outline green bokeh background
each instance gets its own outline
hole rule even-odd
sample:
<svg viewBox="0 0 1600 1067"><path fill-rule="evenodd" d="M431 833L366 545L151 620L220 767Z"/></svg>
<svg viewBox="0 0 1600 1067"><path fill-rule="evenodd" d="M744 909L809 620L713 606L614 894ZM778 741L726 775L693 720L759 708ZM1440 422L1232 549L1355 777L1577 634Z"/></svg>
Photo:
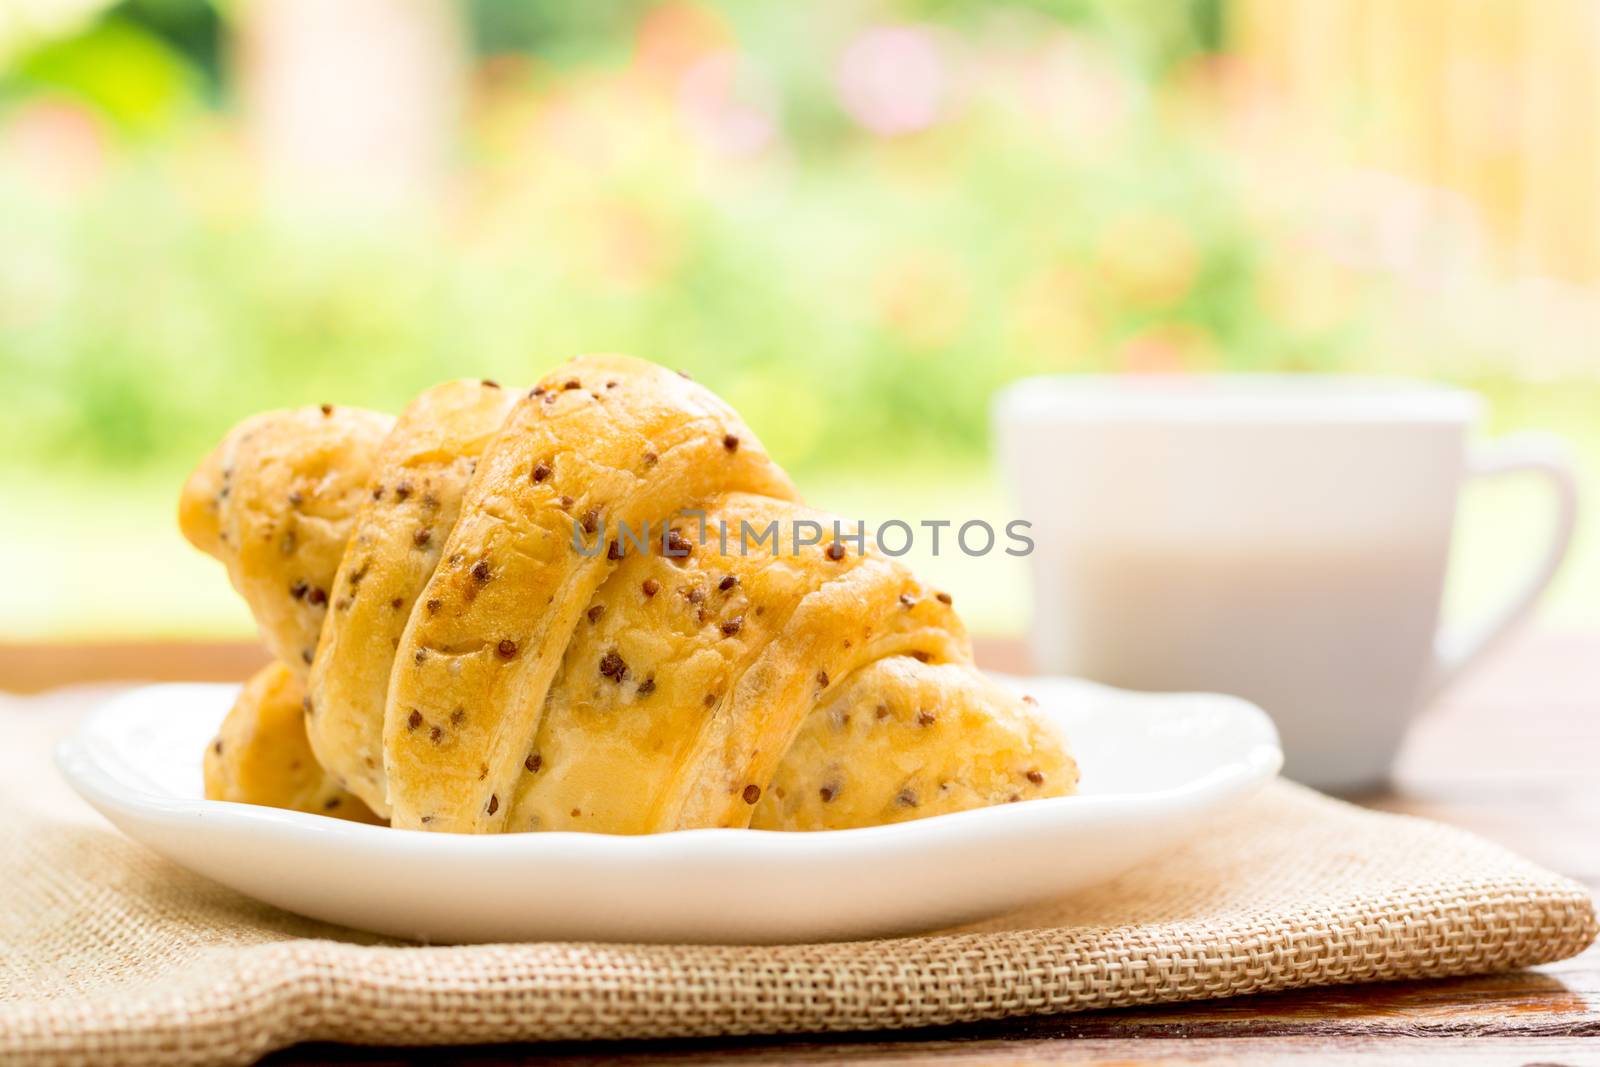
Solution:
<svg viewBox="0 0 1600 1067"><path fill-rule="evenodd" d="M686 369L730 399L818 503L856 518L1006 518L1009 507L988 463L988 398L1001 383L1036 372L1279 370L1404 373L1463 383L1486 394L1492 431L1540 427L1567 435L1587 472L1600 470L1600 377L1551 376L1469 338L1418 333L1405 306L1419 296L1295 241L1295 218L1255 204L1227 144L1204 119L1210 74L1229 54L1228 8L1216 0L1070 0L992 4L950 0L800 5L761 0L663 8L624 0L562 5L475 0L464 8L470 82L449 186L428 203L364 210L271 200L253 169L227 58L233 7L186 0L133 0L15 50L0 73L0 482L6 513L0 639L247 633L248 621L217 569L178 540L170 517L182 474L234 421L261 408L329 401L395 410L426 384L461 375L525 381L577 351L624 350ZM749 98L772 127L770 144L752 158L726 159L692 137L674 93L640 88L641 37L650 19L715 28L755 86ZM901 137L873 134L843 107L833 78L840 49L877 23L917 26L950 63L951 104L936 125ZM1514 486L1468 498L1450 611L1479 611L1537 542L1544 515L1532 491ZM1017 561L942 556L911 561L957 593L974 630L1017 634L1027 623L1026 567ZM1081 63L1060 76L1090 102L1063 117L1028 95L1014 55L1043 41ZM1600 553L1587 529L1549 609L1561 622L1595 622ZM41 173L27 147L42 132L55 169Z"/></svg>

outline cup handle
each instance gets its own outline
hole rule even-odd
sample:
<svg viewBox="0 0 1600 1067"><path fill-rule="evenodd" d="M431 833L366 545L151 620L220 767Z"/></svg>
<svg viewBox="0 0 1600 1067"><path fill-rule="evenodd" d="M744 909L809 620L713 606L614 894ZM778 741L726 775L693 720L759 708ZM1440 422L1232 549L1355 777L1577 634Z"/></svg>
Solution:
<svg viewBox="0 0 1600 1067"><path fill-rule="evenodd" d="M1465 470L1468 478L1496 478L1521 474L1537 474L1550 489L1556 501L1556 514L1547 544L1536 563L1527 569L1504 605L1480 622L1447 628L1436 638L1434 664L1424 698L1433 698L1525 618L1556 573L1569 548L1577 516L1578 502L1577 482L1568 451L1561 439L1543 433L1516 434L1471 449Z"/></svg>

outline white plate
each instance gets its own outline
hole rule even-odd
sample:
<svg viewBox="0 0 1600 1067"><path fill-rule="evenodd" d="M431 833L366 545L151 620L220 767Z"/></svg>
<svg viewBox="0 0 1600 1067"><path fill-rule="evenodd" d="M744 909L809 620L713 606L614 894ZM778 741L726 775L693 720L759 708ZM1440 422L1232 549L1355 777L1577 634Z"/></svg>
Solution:
<svg viewBox="0 0 1600 1067"><path fill-rule="evenodd" d="M234 685L164 685L130 691L97 710L56 752L58 766L78 793L128 835L192 870L273 905L334 923L401 937L438 942L553 940L764 943L842 939L903 933L971 920L1104 882L1169 849L1273 778L1282 760L1274 728L1259 708L1228 696L1132 694L1072 680L1030 678L1025 687L1062 724L1082 768L1081 795L1005 805L887 826L811 834L712 829L633 837L566 832L479 836L421 833L203 798L200 756L238 690Z"/></svg>

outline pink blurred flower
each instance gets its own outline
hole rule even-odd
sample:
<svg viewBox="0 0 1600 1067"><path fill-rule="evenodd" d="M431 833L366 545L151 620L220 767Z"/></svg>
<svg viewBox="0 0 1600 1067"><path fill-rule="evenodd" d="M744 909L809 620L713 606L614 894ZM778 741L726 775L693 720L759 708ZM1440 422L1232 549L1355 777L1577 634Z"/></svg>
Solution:
<svg viewBox="0 0 1600 1067"><path fill-rule="evenodd" d="M13 112L9 122L0 132L0 165L8 165L27 175L41 188L68 197L90 187L105 171L108 153L107 133L99 116L88 107L66 98L43 97L25 103Z"/></svg>
<svg viewBox="0 0 1600 1067"><path fill-rule="evenodd" d="M750 157L758 154L772 143L777 133L775 91L759 70L733 52L721 52L703 58L686 71L679 85L679 106L692 130L717 154L733 157Z"/></svg>
<svg viewBox="0 0 1600 1067"><path fill-rule="evenodd" d="M1125 373L1142 374L1164 374L1197 372L1216 369L1220 361L1215 339L1207 330L1193 323L1173 322L1149 328L1124 341L1116 353L1118 368Z"/></svg>
<svg viewBox="0 0 1600 1067"><path fill-rule="evenodd" d="M734 44L734 34L720 13L696 3L674 2L660 5L647 12L638 24L633 68L648 80L670 92L687 71L706 56L729 50Z"/></svg>
<svg viewBox="0 0 1600 1067"><path fill-rule="evenodd" d="M838 67L836 82L842 106L860 125L882 136L894 136L917 132L936 124L943 116L951 79L933 32L917 26L879 26L863 31L846 47Z"/></svg>

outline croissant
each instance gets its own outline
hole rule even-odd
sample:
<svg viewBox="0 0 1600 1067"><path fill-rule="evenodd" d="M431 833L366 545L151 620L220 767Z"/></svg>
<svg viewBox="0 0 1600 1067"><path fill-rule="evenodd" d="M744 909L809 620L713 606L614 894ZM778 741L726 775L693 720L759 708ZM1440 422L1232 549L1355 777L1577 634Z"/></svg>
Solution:
<svg viewBox="0 0 1600 1067"><path fill-rule="evenodd" d="M361 822L380 821L362 801L338 785L318 762L311 750L303 722L303 689L288 668L278 662L261 669L246 683L215 740L206 751L203 766L206 795L211 799L228 800L328 815Z"/></svg>
<svg viewBox="0 0 1600 1067"><path fill-rule="evenodd" d="M451 381L422 393L398 418L333 405L259 415L236 426L185 482L178 517L186 538L224 563L277 661L245 688L206 767L208 796L305 809L338 798L333 813L384 819L401 828L470 833L565 829L634 834L695 827L832 829L883 823L1074 791L1079 773L1063 739L1024 702L979 673L953 603L869 543L821 538L836 520L801 504L793 485L728 405L686 377L631 357L599 356L574 359L524 394L484 381ZM296 750L279 709L298 695L300 732L320 771L290 770ZM259 768L247 789L220 771L228 763ZM784 531L814 530L810 545Z"/></svg>

